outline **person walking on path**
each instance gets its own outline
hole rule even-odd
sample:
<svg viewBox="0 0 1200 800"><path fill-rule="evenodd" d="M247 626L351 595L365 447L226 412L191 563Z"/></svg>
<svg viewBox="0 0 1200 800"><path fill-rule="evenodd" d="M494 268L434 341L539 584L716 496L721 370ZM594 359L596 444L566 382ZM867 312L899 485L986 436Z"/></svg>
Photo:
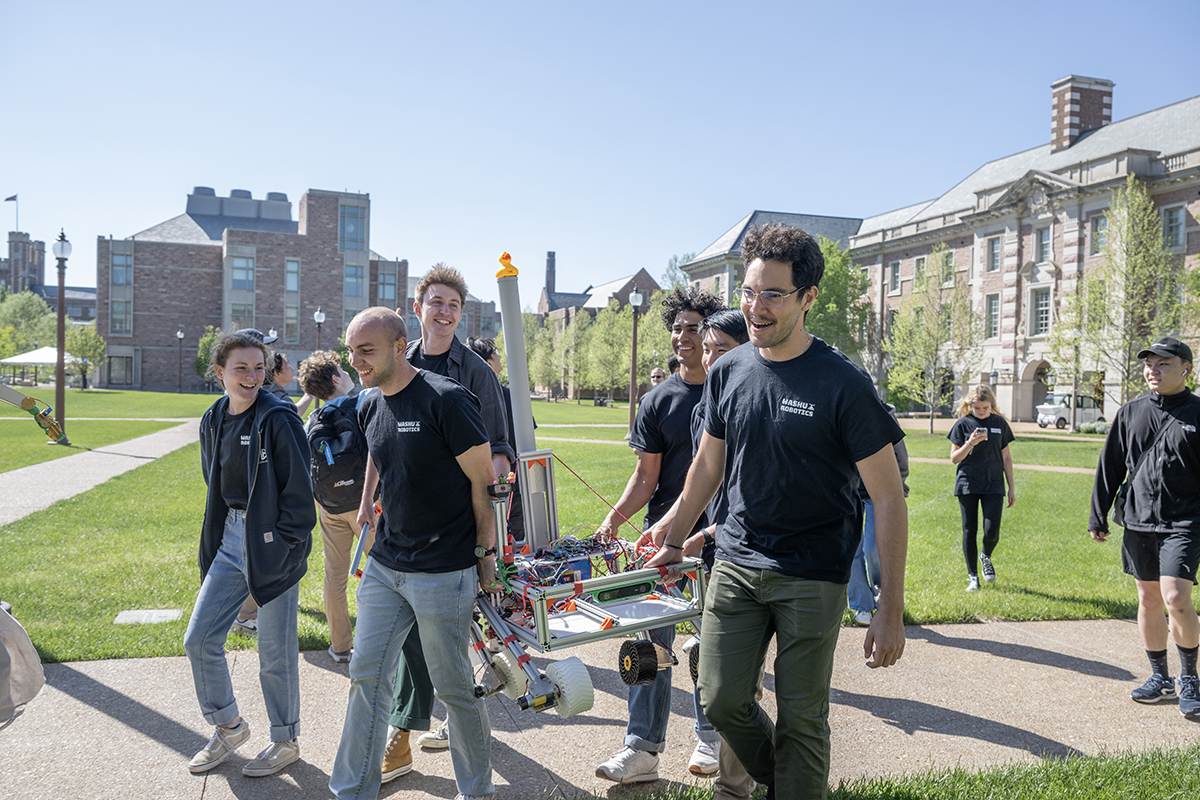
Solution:
<svg viewBox="0 0 1200 800"><path fill-rule="evenodd" d="M880 565L875 533L874 505L864 486L860 483L858 490L859 498L863 505L863 533L852 563L852 569L848 590L848 604L857 624L867 626L877 608L881 582ZM904 440L893 445L902 482L906 481L909 474L909 458ZM889 414L896 420L894 405L886 404ZM904 495L908 496L908 487L904 482Z"/></svg>
<svg viewBox="0 0 1200 800"><path fill-rule="evenodd" d="M995 397L990 387L980 384L966 394L960 404L959 418L946 437L951 441L950 462L957 465L954 492L959 501L962 523L962 544L969 580L966 590L971 593L980 589L978 563L984 581L990 583L996 581L996 572L991 557L999 541L1005 494L1004 479L1008 483L1007 506L1011 508L1016 500L1013 464L1008 444L1015 438L1007 421L997 409ZM983 513L983 551L979 552L978 535L980 507Z"/></svg>
<svg viewBox="0 0 1200 800"><path fill-rule="evenodd" d="M270 745L241 769L245 776L270 776L299 758L299 652L297 626L299 583L306 571L316 517L309 470L307 441L294 405L280 401L263 388L266 366L273 356L260 337L238 333L220 335L211 353L212 372L227 392L205 413L200 426L201 465L208 492L199 550L201 586L184 639L204 720L217 727L208 744L193 757L188 768L195 774L213 769L250 737L250 726L239 714L224 649L227 633L244 600L251 597L259 606L258 643L261 687L270 724Z"/></svg>
<svg viewBox="0 0 1200 800"><path fill-rule="evenodd" d="M1121 511L1121 520L1114 513L1114 522L1124 528L1121 550L1124 572L1135 577L1138 597L1138 626L1153 673L1144 685L1131 691L1131 698L1138 703L1155 703L1176 697L1175 683L1168 670L1168 631L1175 642L1180 657L1179 712L1191 719L1200 718L1200 681L1197 676L1197 654L1200 643L1200 620L1191 599L1200 559L1200 400L1185 385L1193 369L1193 356L1189 345L1168 336L1138 353L1144 361L1143 376L1151 392L1119 408L1100 455L1092 497L1088 526L1091 539L1104 543L1109 535L1108 516L1110 509Z"/></svg>
<svg viewBox="0 0 1200 800"><path fill-rule="evenodd" d="M904 653L904 567L907 544L907 507L892 445L905 435L877 397L869 377L846 357L804 329L804 316L816 300L825 262L816 240L797 227L774 224L752 229L744 239L745 279L739 292L753 347L727 352L710 370L704 388L705 430L663 547L646 565L664 568L678 561L679 550L723 480L728 494L728 513L716 536L717 553L706 597L700 651L698 688L705 713L755 781L767 787L767 798L825 798L830 765L829 698L835 648L846 603L851 560L860 534L854 490L860 475L875 503L882 576L879 610L866 630L863 652L868 668L891 667ZM771 720L754 697L770 634L776 637L775 683L778 721Z"/></svg>
<svg viewBox="0 0 1200 800"><path fill-rule="evenodd" d="M358 615L350 673L351 683L343 731L328 786L339 799L374 800L380 789L393 675L406 639L419 634L429 672L453 731L450 750L459 798L486 798L494 794L490 757L490 724L483 698L477 696L469 652L471 618L479 587L495 593L496 532L487 488L495 480L488 435L477 398L457 382L410 364L405 358L407 339L404 320L392 310L376 307L359 313L345 332L353 366L367 387L376 387L362 399L358 414L370 453L358 520L376 528L376 539L357 592ZM380 485L383 516L376 520L373 495Z"/></svg>

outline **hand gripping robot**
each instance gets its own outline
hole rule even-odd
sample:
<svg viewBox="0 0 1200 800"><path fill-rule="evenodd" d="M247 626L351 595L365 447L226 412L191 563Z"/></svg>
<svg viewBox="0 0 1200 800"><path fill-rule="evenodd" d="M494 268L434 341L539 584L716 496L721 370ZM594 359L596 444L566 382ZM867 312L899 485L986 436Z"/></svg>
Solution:
<svg viewBox="0 0 1200 800"><path fill-rule="evenodd" d="M590 710L594 701L593 686L585 664L576 657L562 658L539 671L527 651L549 653L601 640L624 639L618 651L618 670L626 685L651 684L658 671L677 663L674 654L651 640L649 630L688 621L698 629L704 598L701 560L690 558L665 568L639 568L651 554L614 535L579 538L559 533L553 451L535 448L532 407L528 392L528 373L516 272L506 252L499 260L505 267L497 274L502 317L506 322L505 348L510 382L518 459L514 474L489 488L494 513L497 547L497 577L503 588L499 595L481 593L476 600L471 644L476 667L478 697L503 692L525 710L543 711L553 708L566 718ZM519 487L527 539L515 542L508 534L507 518L514 487ZM688 592L658 587L669 572L686 575ZM362 546L362 536L351 570L356 575Z"/></svg>
<svg viewBox="0 0 1200 800"><path fill-rule="evenodd" d="M43 430L53 443L65 443L66 438L61 428L52 417L52 409L48 406L42 411L38 411L38 401L34 398L17 391L6 384L0 383L0 400L5 402L31 414L37 423Z"/></svg>

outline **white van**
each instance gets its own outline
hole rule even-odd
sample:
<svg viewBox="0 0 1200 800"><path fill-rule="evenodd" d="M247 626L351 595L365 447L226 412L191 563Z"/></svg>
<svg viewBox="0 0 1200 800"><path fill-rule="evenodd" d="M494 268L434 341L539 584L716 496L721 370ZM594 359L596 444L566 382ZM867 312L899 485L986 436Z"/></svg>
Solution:
<svg viewBox="0 0 1200 800"><path fill-rule="evenodd" d="M1037 406L1037 422L1040 427L1045 428L1052 424L1058 429L1065 429L1070 423L1070 410L1067 404L1070 396L1066 394L1051 394L1046 397L1044 403ZM1076 425L1092 422L1106 422L1101 410L1092 396L1088 395L1075 395L1076 411Z"/></svg>

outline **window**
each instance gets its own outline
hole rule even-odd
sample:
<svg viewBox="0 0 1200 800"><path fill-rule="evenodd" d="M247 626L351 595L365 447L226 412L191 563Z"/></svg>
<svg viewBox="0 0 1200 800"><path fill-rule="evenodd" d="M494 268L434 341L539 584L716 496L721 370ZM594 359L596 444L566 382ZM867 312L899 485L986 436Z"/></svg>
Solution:
<svg viewBox="0 0 1200 800"><path fill-rule="evenodd" d="M914 278L917 282L924 278L926 258L925 257L918 257L915 259Z"/></svg>
<svg viewBox="0 0 1200 800"><path fill-rule="evenodd" d="M889 341L891 341L897 315L897 310L893 308L887 311L887 336Z"/></svg>
<svg viewBox="0 0 1200 800"><path fill-rule="evenodd" d="M987 272L994 272L999 271L1001 264L1001 241L1000 237L993 237L988 240L988 259L986 268Z"/></svg>
<svg viewBox="0 0 1200 800"><path fill-rule="evenodd" d="M111 285L115 286L132 285L132 256L126 255L113 254L111 257Z"/></svg>
<svg viewBox="0 0 1200 800"><path fill-rule="evenodd" d="M366 211L365 207L349 206L340 206L339 233L339 247L343 250L365 250L365 227Z"/></svg>
<svg viewBox="0 0 1200 800"><path fill-rule="evenodd" d="M894 261L889 264L889 292L900 292L900 261Z"/></svg>
<svg viewBox="0 0 1200 800"><path fill-rule="evenodd" d="M1182 248L1183 242L1184 206L1178 206L1164 209L1162 213L1163 223L1164 246L1171 249Z"/></svg>
<svg viewBox="0 0 1200 800"><path fill-rule="evenodd" d="M130 356L110 356L108 359L108 383L119 385L133 385L133 358Z"/></svg>
<svg viewBox="0 0 1200 800"><path fill-rule="evenodd" d="M387 301L394 305L396 298L396 276L391 274L380 274L378 290L379 295L378 299L380 303Z"/></svg>
<svg viewBox="0 0 1200 800"><path fill-rule="evenodd" d="M954 251L948 250L942 254L942 263L941 267L942 283L948 283L953 282L954 278Z"/></svg>
<svg viewBox="0 0 1200 800"><path fill-rule="evenodd" d="M298 311L298 307L294 306L285 306L285 313L284 336L286 342L298 342L299 338Z"/></svg>
<svg viewBox="0 0 1200 800"><path fill-rule="evenodd" d="M1090 253L1094 255L1099 254L1103 251L1106 243L1107 225L1107 217L1102 215L1093 218L1091 221L1091 234Z"/></svg>
<svg viewBox="0 0 1200 800"><path fill-rule="evenodd" d="M364 267L357 265L345 265L345 285L344 292L346 296L355 297L359 297L363 296L363 281Z"/></svg>
<svg viewBox="0 0 1200 800"><path fill-rule="evenodd" d="M1043 263L1050 260L1050 228L1041 228L1036 231L1035 240L1035 256L1038 263Z"/></svg>
<svg viewBox="0 0 1200 800"><path fill-rule="evenodd" d="M253 304L247 304L233 303L231 306L231 329L234 331L253 327Z"/></svg>
<svg viewBox="0 0 1200 800"><path fill-rule="evenodd" d="M986 297L986 338L998 338L1000 331L1000 294L991 294Z"/></svg>
<svg viewBox="0 0 1200 800"><path fill-rule="evenodd" d="M67 306L66 315L70 317L77 318L83 317L83 308L80 306Z"/></svg>
<svg viewBox="0 0 1200 800"><path fill-rule="evenodd" d="M1031 327L1033 336L1040 336L1048 333L1050 325L1050 288L1033 290L1032 295L1032 322Z"/></svg>
<svg viewBox="0 0 1200 800"><path fill-rule="evenodd" d="M285 292L294 293L299 293L300 263L298 260L289 259L285 261Z"/></svg>
<svg viewBox="0 0 1200 800"><path fill-rule="evenodd" d="M343 314L343 328L348 327L358 313L359 311L355 309L344 309Z"/></svg>
<svg viewBox="0 0 1200 800"><path fill-rule="evenodd" d="M254 291L254 258L234 257L231 260L232 290Z"/></svg>
<svg viewBox="0 0 1200 800"><path fill-rule="evenodd" d="M127 301L113 300L110 304L110 333L117 334L127 334L132 332L131 321L131 309L132 301Z"/></svg>

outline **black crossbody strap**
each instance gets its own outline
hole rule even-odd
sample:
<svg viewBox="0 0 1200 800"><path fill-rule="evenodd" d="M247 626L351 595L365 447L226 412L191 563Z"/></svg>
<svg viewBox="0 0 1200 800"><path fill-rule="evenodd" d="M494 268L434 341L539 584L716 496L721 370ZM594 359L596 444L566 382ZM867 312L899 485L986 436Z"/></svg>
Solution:
<svg viewBox="0 0 1200 800"><path fill-rule="evenodd" d="M1131 486L1135 475L1149 454L1167 431L1173 418L1170 414L1167 414L1150 445L1143 452L1139 457L1133 469L1126 478L1126 482Z"/></svg>

